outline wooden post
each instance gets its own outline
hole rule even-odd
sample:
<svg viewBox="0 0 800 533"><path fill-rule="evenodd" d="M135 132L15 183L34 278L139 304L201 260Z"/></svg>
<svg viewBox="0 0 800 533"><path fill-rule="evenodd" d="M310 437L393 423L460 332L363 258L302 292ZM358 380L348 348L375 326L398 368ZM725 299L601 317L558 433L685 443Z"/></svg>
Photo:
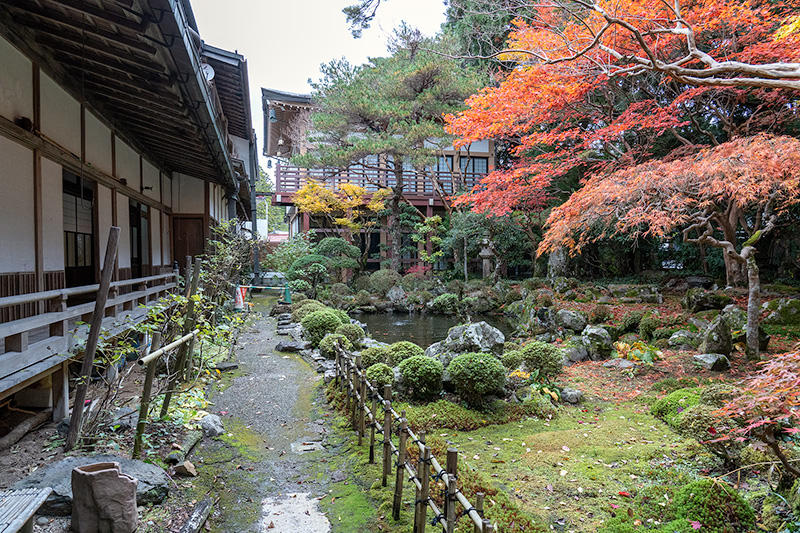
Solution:
<svg viewBox="0 0 800 533"><path fill-rule="evenodd" d="M358 441L358 445L361 446L362 444L362 440L365 435L366 423L366 392L367 388L366 384L366 380L361 380L360 401L360 416Z"/></svg>
<svg viewBox="0 0 800 533"><path fill-rule="evenodd" d="M446 510L445 514L446 524L446 533L454 533L456 513L456 496L457 486L455 477L449 477L448 480L447 491L445 500L446 502Z"/></svg>
<svg viewBox="0 0 800 533"><path fill-rule="evenodd" d="M369 464L375 464L375 436L377 420L377 393L373 392L371 395L371 412L372 414L370 422L370 439L369 460Z"/></svg>
<svg viewBox="0 0 800 533"><path fill-rule="evenodd" d="M186 362L186 357L187 343L180 347L175 366L166 391L160 414L160 418L166 418L171 400L172 395L176 388L179 379L182 379ZM195 314L195 302L192 297L196 294L199 286L199 279L201 263L201 258L195 258L190 289L188 293L189 300L187 304L187 313L184 328L184 334L187 334L194 329L195 322L194 318Z"/></svg>
<svg viewBox="0 0 800 533"><path fill-rule="evenodd" d="M351 420L351 425L354 430L358 431L358 414L359 402L357 395L360 389L359 379L356 366L355 364L351 367L352 383L352 395L353 393L352 409L350 414Z"/></svg>
<svg viewBox="0 0 800 533"><path fill-rule="evenodd" d="M340 352L338 347L335 352L335 378L334 382L337 387L341 387L340 360Z"/></svg>
<svg viewBox="0 0 800 533"><path fill-rule="evenodd" d="M398 457L393 505L393 518L395 521L399 520L402 501L403 486L403 482L405 475L406 453L408 430L405 411L401 411L401 426L399 439Z"/></svg>
<svg viewBox="0 0 800 533"><path fill-rule="evenodd" d="M104 311L114 267L120 234L120 227L111 226L108 239L101 277L93 314L91 318L90 327L83 359L78 386L76 392L70 428L65 446L66 451L72 450L77 442L81 426L84 406L101 327L104 316Z"/></svg>
<svg viewBox="0 0 800 533"><path fill-rule="evenodd" d="M494 527L488 519L484 519L483 522L483 533L494 533Z"/></svg>
<svg viewBox="0 0 800 533"><path fill-rule="evenodd" d="M146 373L140 405L139 415L136 430L132 454L132 458L138 458L141 452L142 440L143 435L146 425L150 402L150 398L157 362L158 361L150 361L146 367ZM156 331L153 335L151 346L149 353L153 353L160 348L161 340L161 333Z"/></svg>
<svg viewBox="0 0 800 533"><path fill-rule="evenodd" d="M391 463L391 445L392 427L391 404L391 385L384 385L384 402L383 453L382 486L386 487Z"/></svg>
<svg viewBox="0 0 800 533"><path fill-rule="evenodd" d="M343 390L345 394L345 411L349 414L351 406L351 394L352 396L351 387L350 358L345 356L344 367L344 374L345 378L343 384Z"/></svg>
<svg viewBox="0 0 800 533"><path fill-rule="evenodd" d="M196 336L193 336L189 342L186 351L186 364L184 370L184 376L187 381L190 380L193 374L193 357L196 339Z"/></svg>
<svg viewBox="0 0 800 533"><path fill-rule="evenodd" d="M190 281L192 278L192 256L186 256L186 263L184 281L184 296L188 297L190 294Z"/></svg>
<svg viewBox="0 0 800 533"><path fill-rule="evenodd" d="M431 452L430 447L425 446L423 454L420 455L420 463L417 470L420 480L422 486L419 497L416 502L414 532L417 533L424 533L426 524L428 503L430 496L430 472Z"/></svg>
<svg viewBox="0 0 800 533"><path fill-rule="evenodd" d="M483 508L484 504L485 494L479 491L476 495L476 501L475 508L478 514L481 519L481 524L484 514L484 510ZM481 533L482 529L477 523L474 526L474 533Z"/></svg>
<svg viewBox="0 0 800 533"><path fill-rule="evenodd" d="M445 487L449 494L449 481L451 478L454 482L457 477L457 471L458 451L452 448L448 448L447 453L445 470L448 475L448 486ZM451 497L445 498L444 503L443 511L448 520L451 514L451 506L453 517L455 516L455 493ZM452 533L451 532L448 528L448 533Z"/></svg>

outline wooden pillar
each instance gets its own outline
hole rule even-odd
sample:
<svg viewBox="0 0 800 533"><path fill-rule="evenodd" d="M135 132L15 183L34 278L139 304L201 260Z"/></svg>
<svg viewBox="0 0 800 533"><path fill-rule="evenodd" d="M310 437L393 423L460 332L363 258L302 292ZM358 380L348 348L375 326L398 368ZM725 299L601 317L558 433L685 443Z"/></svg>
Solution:
<svg viewBox="0 0 800 533"><path fill-rule="evenodd" d="M68 416L69 406L69 390L68 379L69 375L68 368L69 360L64 360L57 371L52 374L52 393L53 409L52 418L54 422L59 422Z"/></svg>

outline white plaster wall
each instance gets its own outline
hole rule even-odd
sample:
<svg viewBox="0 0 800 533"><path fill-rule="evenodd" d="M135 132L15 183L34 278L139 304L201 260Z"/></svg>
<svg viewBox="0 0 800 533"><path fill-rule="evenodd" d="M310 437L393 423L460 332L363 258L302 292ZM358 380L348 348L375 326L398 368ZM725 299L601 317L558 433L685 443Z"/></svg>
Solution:
<svg viewBox="0 0 800 533"><path fill-rule="evenodd" d="M93 115L87 111L85 115L85 139L86 159L88 163L109 175L112 175L112 142L111 131Z"/></svg>
<svg viewBox="0 0 800 533"><path fill-rule="evenodd" d="M190 177L179 173L174 173L172 183L172 208L174 213L187 214L201 214L205 213L204 206L204 184L202 180Z"/></svg>
<svg viewBox="0 0 800 533"><path fill-rule="evenodd" d="M160 181L162 189L162 196L161 200L164 205L168 207L172 207L172 186L173 180L165 174L162 173Z"/></svg>
<svg viewBox="0 0 800 533"><path fill-rule="evenodd" d="M142 161L142 187L152 187L152 190L143 190L142 193L146 196L157 201L160 201L160 173L156 167L146 161Z"/></svg>
<svg viewBox="0 0 800 533"><path fill-rule="evenodd" d="M171 251L170 246L170 242L171 220L169 216L165 214L162 214L161 222L162 240L161 239L162 247L162 256L163 264L168 265L172 263Z"/></svg>
<svg viewBox="0 0 800 533"><path fill-rule="evenodd" d="M162 248L160 243L161 233L160 225L161 219L161 212L158 210L150 208L150 229L151 233L150 240L150 244L152 252L151 255L151 263L154 267L162 265L162 257L161 250Z"/></svg>
<svg viewBox="0 0 800 533"><path fill-rule="evenodd" d="M99 246L100 268L103 267L106 246L110 229L113 220L112 215L112 192L110 188L98 184L97 189L98 231Z"/></svg>
<svg viewBox="0 0 800 533"><path fill-rule="evenodd" d="M130 210L128 197L118 192L116 196L117 200L117 224L120 229L120 236L118 248L118 254L119 260L118 264L119 268L127 268L131 266L130 253L131 248L130 241L130 231L129 216ZM105 254L105 244L101 244L101 251Z"/></svg>
<svg viewBox="0 0 800 533"><path fill-rule="evenodd" d="M231 135L228 137L230 137L233 143L236 154L235 157L244 161L245 165L245 168L249 175L250 168L249 163L249 141L243 138Z"/></svg>
<svg viewBox="0 0 800 533"><path fill-rule="evenodd" d="M128 187L138 191L140 186L140 157L132 148L118 138L114 139L116 144L115 149L117 179L126 179Z"/></svg>
<svg viewBox="0 0 800 533"><path fill-rule="evenodd" d="M32 151L0 136L0 182L4 187L0 199L0 256L0 272L6 273L17 272L31 272L35 271L33 160Z"/></svg>
<svg viewBox="0 0 800 533"><path fill-rule="evenodd" d="M42 172L42 203L43 221L42 225L43 233L43 271L59 271L64 269L63 184L63 171L61 165L43 157L41 162Z"/></svg>
<svg viewBox="0 0 800 533"><path fill-rule="evenodd" d="M78 101L74 99L43 72L40 76L41 100L41 129L44 135L79 157L81 152L81 135L80 106Z"/></svg>
<svg viewBox="0 0 800 533"><path fill-rule="evenodd" d="M12 121L19 116L23 116L33 120L32 75L32 64L25 56L4 39L0 37L0 89L0 115Z"/></svg>

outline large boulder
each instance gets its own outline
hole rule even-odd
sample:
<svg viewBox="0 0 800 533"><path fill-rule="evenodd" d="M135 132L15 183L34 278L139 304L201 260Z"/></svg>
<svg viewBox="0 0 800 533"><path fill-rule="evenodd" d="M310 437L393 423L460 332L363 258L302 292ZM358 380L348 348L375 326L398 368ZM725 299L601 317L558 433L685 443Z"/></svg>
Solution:
<svg viewBox="0 0 800 533"><path fill-rule="evenodd" d="M733 345L731 331L726 319L721 314L713 320L702 334L702 340L699 349L703 353L708 353L721 354L728 357L731 353Z"/></svg>
<svg viewBox="0 0 800 533"><path fill-rule="evenodd" d="M695 348L697 343L697 339L695 334L687 330L678 330L669 337L668 341L668 345L672 348L679 350L689 350Z"/></svg>
<svg viewBox="0 0 800 533"><path fill-rule="evenodd" d="M431 345L425 351L425 356L438 358L446 368L454 356L464 353L475 352L493 353L498 356L502 353L505 341L505 336L500 330L491 326L484 321L474 323L450 327L447 338Z"/></svg>
<svg viewBox="0 0 800 533"><path fill-rule="evenodd" d="M711 291L699 288L696 288L688 290L682 302L683 307L693 313L706 310L720 310L733 303L733 299L729 296L719 291Z"/></svg>
<svg viewBox="0 0 800 533"><path fill-rule="evenodd" d="M573 336L566 340L562 346L563 354L564 352L565 363L575 363L587 360L589 357L589 351L582 337L578 336Z"/></svg>
<svg viewBox="0 0 800 533"><path fill-rule="evenodd" d="M779 300L773 300L762 304L762 308L771 312L764 320L764 323L778 325L800 325L800 299L781 299Z"/></svg>
<svg viewBox="0 0 800 533"><path fill-rule="evenodd" d="M618 298L624 303L635 303L642 302L659 304L663 303L663 297L657 286L649 285L609 285L608 290L611 296Z"/></svg>
<svg viewBox="0 0 800 533"><path fill-rule="evenodd" d="M407 296L406 292L403 288L398 285L391 287L386 294L387 299L394 304L405 303Z"/></svg>
<svg viewBox="0 0 800 533"><path fill-rule="evenodd" d="M728 358L722 354L712 353L703 353L693 355L693 361L699 366L707 370L716 371L724 371L730 369L730 364Z"/></svg>
<svg viewBox="0 0 800 533"><path fill-rule="evenodd" d="M581 338L590 358L594 360L608 359L613 351L613 342L610 335L607 330L601 327L592 325L586 326L581 335Z"/></svg>
<svg viewBox="0 0 800 533"><path fill-rule="evenodd" d="M733 304L724 307L722 314L729 324L731 331L733 344L746 343L746 333L747 315L745 311ZM766 332L760 323L758 327L759 347L759 351L766 351L768 347L771 337Z"/></svg>
<svg viewBox="0 0 800 533"><path fill-rule="evenodd" d="M567 329L569 329L577 333L581 333L586 327L588 322L586 316L582 313L577 311L562 309L556 313L556 321L557 325Z"/></svg>
<svg viewBox="0 0 800 533"><path fill-rule="evenodd" d="M137 460L128 459L108 454L90 456L68 457L58 462L47 465L37 470L33 474L11 486L11 489L37 488L52 487L53 491L38 512L44 515L67 516L72 513L73 496L72 491L72 470L77 467L96 463L113 462L119 463L121 472L138 480L136 495L137 505L159 504L167 497L169 490L169 479L165 471L161 468L152 464Z"/></svg>

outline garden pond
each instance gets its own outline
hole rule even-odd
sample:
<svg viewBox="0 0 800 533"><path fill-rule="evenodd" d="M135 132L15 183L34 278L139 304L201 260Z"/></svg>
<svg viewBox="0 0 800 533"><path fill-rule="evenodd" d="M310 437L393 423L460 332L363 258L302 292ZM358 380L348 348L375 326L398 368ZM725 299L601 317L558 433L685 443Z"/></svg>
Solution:
<svg viewBox="0 0 800 533"><path fill-rule="evenodd" d="M378 313L374 314L363 314L356 317L358 321L366 324L366 331L369 336L381 342L392 343L405 340L410 341L424 348L447 337L450 328L464 322L456 316L432 314L415 314ZM484 321L503 332L508 338L514 328L506 317L499 315L483 315L473 318L473 322Z"/></svg>

